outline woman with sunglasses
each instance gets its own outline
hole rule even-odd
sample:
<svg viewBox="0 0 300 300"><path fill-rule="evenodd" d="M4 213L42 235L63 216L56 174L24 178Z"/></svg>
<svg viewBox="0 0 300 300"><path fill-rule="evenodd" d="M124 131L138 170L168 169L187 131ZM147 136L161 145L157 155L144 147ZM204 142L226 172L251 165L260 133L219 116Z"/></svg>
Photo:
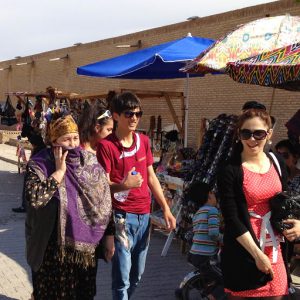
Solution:
<svg viewBox="0 0 300 300"><path fill-rule="evenodd" d="M274 155L264 151L265 145L272 135L272 129L271 118L267 112L259 109L248 109L240 117L237 124L237 141L232 159L218 171L218 191L220 195L220 205L225 224L224 237L224 244L221 254L221 263L225 286L229 299L265 298L275 300L283 299L288 293L288 283L286 270L280 245L281 239L273 230L270 223L270 211L269 200L277 193L286 188L286 181L287 175L284 162Z"/></svg>

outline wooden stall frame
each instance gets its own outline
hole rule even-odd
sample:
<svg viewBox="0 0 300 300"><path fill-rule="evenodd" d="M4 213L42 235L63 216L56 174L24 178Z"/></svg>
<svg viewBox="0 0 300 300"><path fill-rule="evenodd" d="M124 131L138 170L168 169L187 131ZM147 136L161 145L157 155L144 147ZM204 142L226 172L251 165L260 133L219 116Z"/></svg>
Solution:
<svg viewBox="0 0 300 300"><path fill-rule="evenodd" d="M132 92L142 99L153 98L164 98L166 102L172 116L173 120L176 125L181 136L184 140L185 135L184 128L183 124L185 124L185 106L184 102L185 98L183 92L158 91L151 91L139 90L127 88L123 88L118 90L114 90L117 92L123 92L128 91ZM64 93L60 91L55 91L55 98L59 100L60 99L78 100L82 99L87 99L106 98L107 94L108 93L86 94L68 93ZM8 92L4 94L14 96L20 99L22 97L33 97L40 96L46 98L52 98L48 92L39 92L35 93L31 92ZM183 111L182 118L182 123L181 123L172 103L172 98L179 99L181 100L181 110Z"/></svg>

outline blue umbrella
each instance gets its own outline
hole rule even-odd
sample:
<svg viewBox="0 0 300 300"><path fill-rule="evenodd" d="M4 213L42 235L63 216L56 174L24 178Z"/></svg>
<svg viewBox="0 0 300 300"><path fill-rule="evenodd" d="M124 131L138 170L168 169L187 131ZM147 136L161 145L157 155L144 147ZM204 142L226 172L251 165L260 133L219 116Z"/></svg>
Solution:
<svg viewBox="0 0 300 300"><path fill-rule="evenodd" d="M101 77L132 79L164 79L185 78L186 74L178 70L183 67L187 61L194 59L200 53L207 49L210 45L214 43L214 40L198 37L192 37L189 33L188 36L183 38L147 48L136 51L116 57L91 64L83 66L77 68L77 74L82 75Z"/></svg>
<svg viewBox="0 0 300 300"><path fill-rule="evenodd" d="M187 132L188 110L188 77L203 76L200 74L189 74L179 71L179 69L185 66L185 63L192 60L216 41L200 37L192 37L190 32L186 37L158 45L136 51L116 57L91 64L83 66L77 68L77 74L82 75L111 78L126 79L164 79L187 78L185 97L185 125L184 123L185 132ZM184 146L187 146L187 134L185 134L184 141Z"/></svg>

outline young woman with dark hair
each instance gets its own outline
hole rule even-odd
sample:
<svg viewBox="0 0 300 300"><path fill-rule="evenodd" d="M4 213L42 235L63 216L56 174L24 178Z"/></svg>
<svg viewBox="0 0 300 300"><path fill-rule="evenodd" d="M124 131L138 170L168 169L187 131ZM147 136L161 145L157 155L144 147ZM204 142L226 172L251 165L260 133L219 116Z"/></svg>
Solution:
<svg viewBox="0 0 300 300"><path fill-rule="evenodd" d="M221 265L224 278L224 284L230 299L247 299L251 297L262 299L282 300L288 293L288 283L286 269L281 249L281 237L274 232L270 223L270 199L277 193L286 189L287 172L283 160L264 150L266 144L272 135L272 125L270 116L266 111L259 109L248 109L241 115L237 124L237 148L231 160L222 167L218 173L218 190L220 197L220 206L224 219L224 244L221 254Z"/></svg>
<svg viewBox="0 0 300 300"><path fill-rule="evenodd" d="M112 133L113 127L113 121L111 113L107 108L107 106L104 102L100 101L95 102L90 104L86 102L82 113L79 118L78 123L79 132L81 148L82 148L96 155L96 150L98 142L105 138ZM115 250L114 245L114 223L112 218L104 234L103 243L97 248L96 253L101 252L101 257L105 259L106 262L111 260Z"/></svg>
<svg viewBox="0 0 300 300"><path fill-rule="evenodd" d="M79 118L78 123L81 147L96 154L97 143L102 139L112 133L113 127L113 121L111 113L107 108L104 102L97 101L90 104L86 103L82 113Z"/></svg>

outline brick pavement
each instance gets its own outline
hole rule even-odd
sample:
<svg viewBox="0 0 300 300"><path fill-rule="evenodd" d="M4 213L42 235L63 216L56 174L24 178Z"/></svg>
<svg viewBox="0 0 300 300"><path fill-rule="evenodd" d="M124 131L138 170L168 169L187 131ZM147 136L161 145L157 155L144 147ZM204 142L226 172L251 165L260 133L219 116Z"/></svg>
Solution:
<svg viewBox="0 0 300 300"><path fill-rule="evenodd" d="M29 299L32 290L30 274L30 270L26 262L25 255L24 223L25 215L13 213L10 208L19 206L21 202L21 195L23 175L17 173L17 168L15 164L8 163L9 159L12 161L16 160L14 147L8 145L0 144L0 252L0 300L11 300L16 299L25 300ZM169 300L174 299L174 291L183 277L191 268L186 262L185 257L180 254L179 245L176 241L173 242L167 256L163 257L160 256L166 237L156 232L152 235L146 269L142 281L132 300L148 299ZM97 293L96 300L100 299L107 300L111 299L111 289L110 268L112 266L101 261L99 263L97 281ZM6 161L1 160L1 157L6 158Z"/></svg>

